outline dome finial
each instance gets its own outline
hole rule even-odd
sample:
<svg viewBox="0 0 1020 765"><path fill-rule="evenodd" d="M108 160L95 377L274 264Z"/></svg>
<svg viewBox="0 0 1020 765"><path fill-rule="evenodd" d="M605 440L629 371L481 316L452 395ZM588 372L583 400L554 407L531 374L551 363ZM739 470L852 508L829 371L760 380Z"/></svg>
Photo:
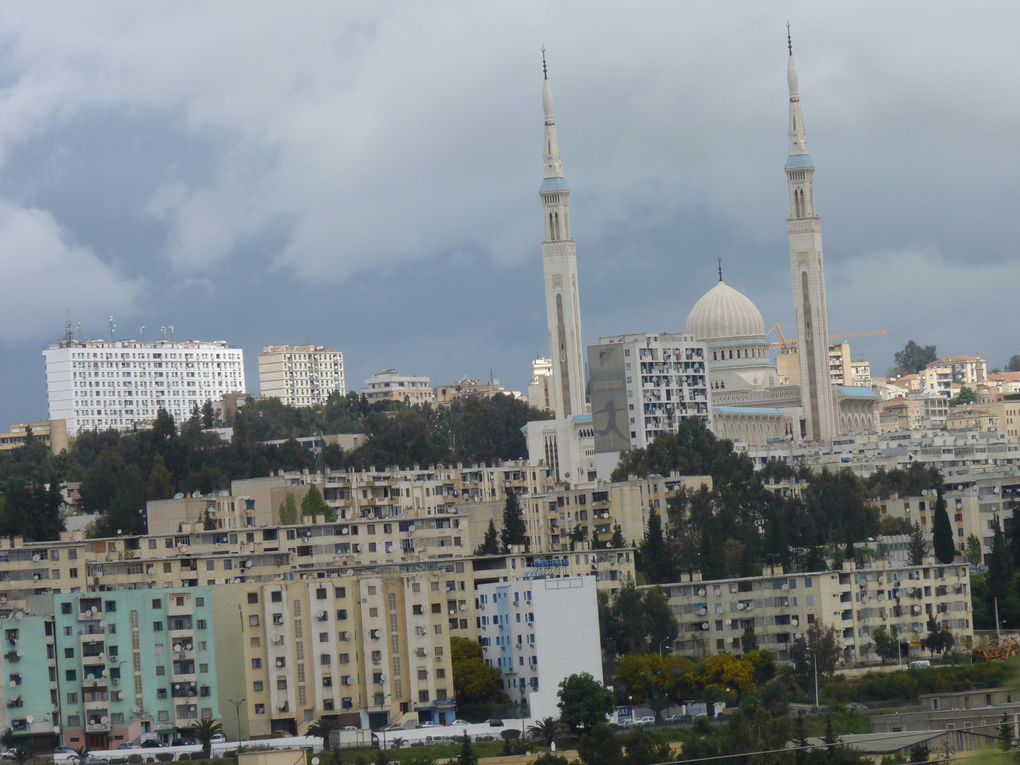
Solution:
<svg viewBox="0 0 1020 765"><path fill-rule="evenodd" d="M718 275L719 282L723 282L723 275L721 261L721 256L717 257Z"/></svg>
<svg viewBox="0 0 1020 765"><path fill-rule="evenodd" d="M787 30L787 34L788 50L790 56L792 56L792 39L790 29L790 23L788 19L786 26Z"/></svg>
<svg viewBox="0 0 1020 765"><path fill-rule="evenodd" d="M541 50L542 54L542 60L543 76L546 81L548 77L547 65L544 45Z"/></svg>

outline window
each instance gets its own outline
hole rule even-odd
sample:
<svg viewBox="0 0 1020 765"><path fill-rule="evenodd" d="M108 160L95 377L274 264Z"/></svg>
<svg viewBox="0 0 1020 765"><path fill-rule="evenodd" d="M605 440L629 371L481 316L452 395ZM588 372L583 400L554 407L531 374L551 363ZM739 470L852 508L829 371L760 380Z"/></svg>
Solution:
<svg viewBox="0 0 1020 765"><path fill-rule="evenodd" d="M346 591L345 587L335 587L334 593L336 598L346 598Z"/></svg>
<svg viewBox="0 0 1020 765"><path fill-rule="evenodd" d="M257 604L259 599L257 592L251 592L247 594L247 602L250 604Z"/></svg>
<svg viewBox="0 0 1020 765"><path fill-rule="evenodd" d="M258 670L262 668L262 662L261 658L253 658L251 661L251 666L253 670Z"/></svg>
<svg viewBox="0 0 1020 765"><path fill-rule="evenodd" d="M320 632L319 634L318 632L318 639L319 643L328 642L328 633L324 632Z"/></svg>
<svg viewBox="0 0 1020 765"><path fill-rule="evenodd" d="M256 627L260 625L259 616L256 614L250 614L248 620L249 626Z"/></svg>
<svg viewBox="0 0 1020 765"><path fill-rule="evenodd" d="M64 654L65 658L73 658L74 656L74 648L72 647L70 648L65 648L64 650Z"/></svg>
<svg viewBox="0 0 1020 765"><path fill-rule="evenodd" d="M160 609L162 608L162 604L161 599L153 599L152 602L152 608L156 610Z"/></svg>
<svg viewBox="0 0 1020 765"><path fill-rule="evenodd" d="M271 592L271 602L277 603L282 602L282 592L278 591Z"/></svg>
<svg viewBox="0 0 1020 765"><path fill-rule="evenodd" d="M320 654L320 664L324 666L329 666L331 663L331 656L328 654Z"/></svg>
<svg viewBox="0 0 1020 765"><path fill-rule="evenodd" d="M71 602L61 603L61 614L72 614L72 606Z"/></svg>
<svg viewBox="0 0 1020 765"><path fill-rule="evenodd" d="M195 607L199 608L204 607L205 603L204 602L204 597L196 597L195 602Z"/></svg>
<svg viewBox="0 0 1020 765"><path fill-rule="evenodd" d="M163 624L161 621L153 622L153 632L163 632Z"/></svg>
<svg viewBox="0 0 1020 765"><path fill-rule="evenodd" d="M155 674L158 676L165 676L165 670L166 670L165 666L158 665L155 669Z"/></svg>
<svg viewBox="0 0 1020 765"><path fill-rule="evenodd" d="M255 704L255 713L260 715L265 713L265 705L260 703Z"/></svg>
<svg viewBox="0 0 1020 765"><path fill-rule="evenodd" d="M116 601L110 600L104 601L104 612L116 612Z"/></svg>
<svg viewBox="0 0 1020 765"><path fill-rule="evenodd" d="M287 682L286 678L277 678L277 690L287 690Z"/></svg>
<svg viewBox="0 0 1020 765"><path fill-rule="evenodd" d="M67 681L74 682L76 681L76 670L66 670L65 674L65 678Z"/></svg>
<svg viewBox="0 0 1020 765"><path fill-rule="evenodd" d="M264 691L264 685L263 681L255 681L253 684L253 691L258 693Z"/></svg>
<svg viewBox="0 0 1020 765"><path fill-rule="evenodd" d="M196 629L203 630L207 628L207 623L205 619L197 619L196 622Z"/></svg>
<svg viewBox="0 0 1020 765"><path fill-rule="evenodd" d="M67 704L78 704L78 692L69 692L66 694Z"/></svg>

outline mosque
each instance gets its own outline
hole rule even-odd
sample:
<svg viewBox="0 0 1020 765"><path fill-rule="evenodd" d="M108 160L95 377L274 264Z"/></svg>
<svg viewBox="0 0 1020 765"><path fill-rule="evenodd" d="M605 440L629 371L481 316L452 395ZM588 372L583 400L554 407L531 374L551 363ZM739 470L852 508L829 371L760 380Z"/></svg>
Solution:
<svg viewBox="0 0 1020 765"><path fill-rule="evenodd" d="M877 395L871 389L833 385L829 368L829 345L820 217L815 208L813 181L815 169L808 150L795 63L788 30L789 146L785 169L791 211L787 222L792 296L798 334L799 385L783 384L771 357L762 314L749 298L724 282L720 263L718 282L690 309L684 334L664 333L603 338L599 345L589 347L591 408L585 398L576 246L569 228L569 187L564 176L544 54L545 176L539 193L543 203L545 236L542 247L555 405L553 420L528 423L524 429L532 464L545 463L559 481L585 481L606 477L621 450L649 442L656 433L672 429L689 416L703 420L717 436L750 446L761 446L775 439L824 443L845 435L878 432ZM637 367L653 366L649 375Z"/></svg>

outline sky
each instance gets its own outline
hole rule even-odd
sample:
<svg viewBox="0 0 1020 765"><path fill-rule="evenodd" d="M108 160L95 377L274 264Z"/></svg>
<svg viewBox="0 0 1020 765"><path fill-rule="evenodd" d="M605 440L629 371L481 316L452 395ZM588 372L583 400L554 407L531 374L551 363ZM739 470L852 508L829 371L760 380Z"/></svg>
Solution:
<svg viewBox="0 0 1020 765"><path fill-rule="evenodd" d="M584 341L630 332L683 330L691 305L715 283L718 256L727 282L753 299L767 320L794 335L786 239L786 28L790 20L824 239L830 331L890 329L890 335L853 340L853 352L882 374L908 338L937 346L939 353L979 353L994 367L1020 351L1014 295L1020 282L1020 99L1018 95L1020 4L749 2L370 2L95 2L84 3L7 2L0 5L0 426L47 417L43 347L61 337L68 316L86 338L109 336L110 315L120 338L157 337L161 326L174 325L176 339L224 339L245 349L249 392L257 392L257 352L268 343L309 342L344 351L349 390L382 367L431 376L434 385L492 373L511 389L525 390L533 357L548 355L540 247L542 162L541 47L546 47L578 256Z"/></svg>

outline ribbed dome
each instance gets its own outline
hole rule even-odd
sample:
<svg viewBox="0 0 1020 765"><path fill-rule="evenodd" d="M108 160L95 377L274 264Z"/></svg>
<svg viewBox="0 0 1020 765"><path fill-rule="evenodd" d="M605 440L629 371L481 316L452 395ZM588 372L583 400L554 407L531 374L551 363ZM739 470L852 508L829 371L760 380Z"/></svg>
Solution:
<svg viewBox="0 0 1020 765"><path fill-rule="evenodd" d="M697 302L688 315L686 331L698 340L705 341L709 340L752 337L763 338L765 334L765 327L762 315L753 302L739 291L720 281Z"/></svg>

